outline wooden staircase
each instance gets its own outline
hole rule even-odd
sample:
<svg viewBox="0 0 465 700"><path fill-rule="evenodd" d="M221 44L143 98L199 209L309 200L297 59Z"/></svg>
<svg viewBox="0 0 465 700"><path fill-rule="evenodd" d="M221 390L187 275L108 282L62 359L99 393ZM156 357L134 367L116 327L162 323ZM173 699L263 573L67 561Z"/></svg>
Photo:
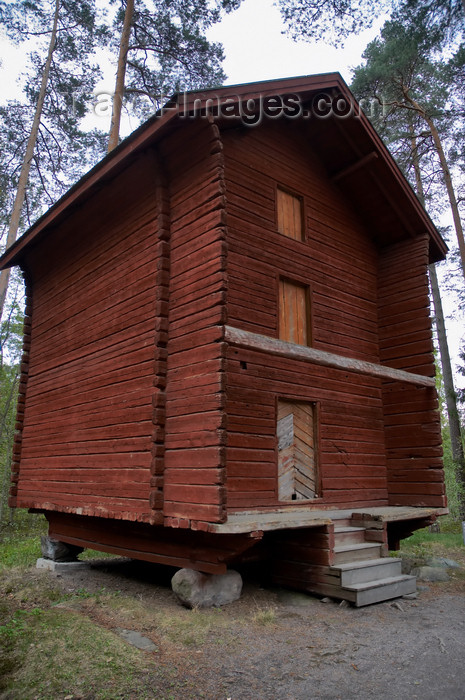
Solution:
<svg viewBox="0 0 465 700"><path fill-rule="evenodd" d="M366 527L354 525L352 520L335 521L334 536L333 563L328 568L328 594L332 597L347 600L351 602L358 607L402 596L416 591L416 577L403 575L401 571L401 559L382 556L383 543L366 541Z"/></svg>
<svg viewBox="0 0 465 700"><path fill-rule="evenodd" d="M401 559L388 557L386 523L375 517L354 514L350 517L333 518L331 523L312 528L286 530L278 535L274 548L273 580L278 584L315 594L348 601L358 607L395 598L416 592L416 577L401 574Z"/></svg>

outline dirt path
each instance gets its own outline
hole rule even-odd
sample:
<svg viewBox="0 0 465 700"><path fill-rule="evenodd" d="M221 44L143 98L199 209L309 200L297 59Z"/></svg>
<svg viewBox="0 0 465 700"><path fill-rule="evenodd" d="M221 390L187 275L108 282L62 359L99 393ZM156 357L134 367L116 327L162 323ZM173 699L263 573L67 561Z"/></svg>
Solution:
<svg viewBox="0 0 465 700"><path fill-rule="evenodd" d="M432 584L414 600L405 599L357 609L282 590L266 589L249 579L240 600L218 611L186 611L177 604L169 587L169 575L161 573L159 568L141 563L108 560L72 574L62 574L61 583L69 591L84 590L104 595L119 592L121 605L111 608L84 600L79 602L80 610L108 628L124 627L138 630L157 643L159 659L173 670L177 677L186 680L186 691L172 698L204 698L215 700L356 700L411 700L465 700L465 581L461 571L450 583ZM124 610L124 600L137 601L138 613ZM164 634L160 633L160 613L165 621Z"/></svg>

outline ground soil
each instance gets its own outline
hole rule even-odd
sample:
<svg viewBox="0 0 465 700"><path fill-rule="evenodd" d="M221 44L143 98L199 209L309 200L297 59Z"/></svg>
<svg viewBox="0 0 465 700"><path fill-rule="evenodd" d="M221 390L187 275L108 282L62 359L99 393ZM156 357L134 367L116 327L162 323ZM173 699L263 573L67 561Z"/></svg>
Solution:
<svg viewBox="0 0 465 700"><path fill-rule="evenodd" d="M120 560L102 560L89 564L89 568L59 575L60 584L68 591L115 592L132 597L144 606L147 614L144 623L135 621L132 626L156 641L159 662L174 670L178 679L186 678L186 692L172 697L230 700L408 700L418 698L425 700L463 700L465 696L465 569L456 571L450 582L422 584L417 599L400 599L357 609L334 601L324 603L318 598L265 586L250 572L246 573L243 593L240 600L225 607L218 613L219 626L213 625L201 639L181 640L162 638L146 623L151 614L161 611L174 621L180 616L188 614L176 601L169 585L170 572L149 564ZM86 611L97 623L112 629L122 626L116 613L100 612L92 605ZM195 638L197 628L194 624L191 633Z"/></svg>

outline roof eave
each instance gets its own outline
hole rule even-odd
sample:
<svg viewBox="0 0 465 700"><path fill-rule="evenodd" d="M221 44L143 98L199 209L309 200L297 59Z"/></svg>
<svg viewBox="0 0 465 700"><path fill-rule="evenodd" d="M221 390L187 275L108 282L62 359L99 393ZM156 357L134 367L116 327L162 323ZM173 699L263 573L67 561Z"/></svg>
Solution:
<svg viewBox="0 0 465 700"><path fill-rule="evenodd" d="M113 177L138 153L157 141L175 121L176 117L182 117L194 110L196 101L206 101L215 98L230 98L240 100L248 100L280 94L291 91L298 94L303 103L306 96L324 89L340 90L356 103L355 99L339 73L323 74L257 82L242 85L221 87L200 91L194 91L174 95L163 109L147 121L122 142L74 185L9 248L0 258L0 270L20 263L23 252L49 227L68 214L71 207L86 197L102 182ZM362 126L389 168L391 175L408 194L409 199L416 216L420 217L436 249L435 259L444 258L447 252L447 247L430 218L420 203L384 144L365 115L359 109L357 115Z"/></svg>

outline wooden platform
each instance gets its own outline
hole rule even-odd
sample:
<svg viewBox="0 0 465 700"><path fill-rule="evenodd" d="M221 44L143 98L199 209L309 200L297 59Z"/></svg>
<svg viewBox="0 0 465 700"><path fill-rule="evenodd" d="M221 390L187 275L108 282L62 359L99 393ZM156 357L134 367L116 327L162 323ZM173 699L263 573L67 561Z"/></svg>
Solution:
<svg viewBox="0 0 465 700"><path fill-rule="evenodd" d="M338 510L309 509L304 507L286 508L263 511L243 511L229 514L226 522L221 524L210 524L210 531L222 534L230 534L314 527L331 524L332 521L350 518L356 514L362 520L376 520L382 523L414 520L447 514L449 509L443 508L429 508L384 506L370 508Z"/></svg>

